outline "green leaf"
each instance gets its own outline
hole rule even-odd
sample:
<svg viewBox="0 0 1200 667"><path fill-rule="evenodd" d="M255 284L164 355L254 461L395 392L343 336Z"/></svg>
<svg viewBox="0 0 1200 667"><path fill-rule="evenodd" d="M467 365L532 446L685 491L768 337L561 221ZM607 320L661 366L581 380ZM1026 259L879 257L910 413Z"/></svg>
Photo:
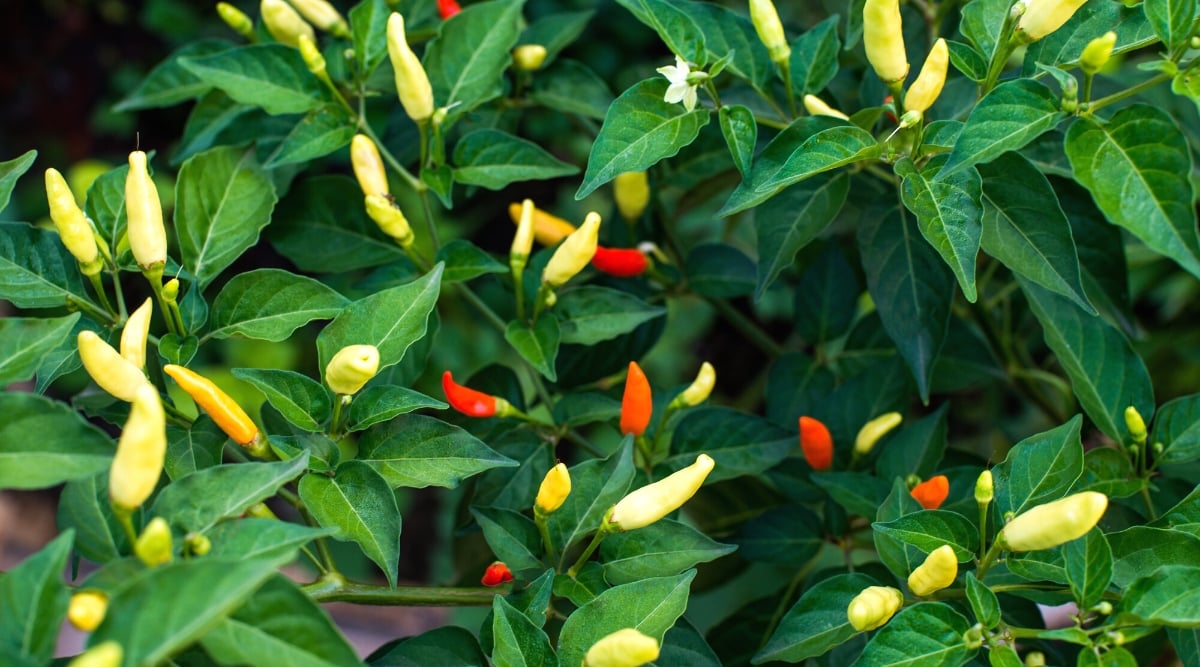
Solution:
<svg viewBox="0 0 1200 667"><path fill-rule="evenodd" d="M559 325L562 343L567 344L593 345L599 342L613 339L631 332L643 323L666 315L666 309L651 305L631 294L614 289L590 285L567 290L561 293L555 306L555 312L562 320Z"/></svg>
<svg viewBox="0 0 1200 667"><path fill-rule="evenodd" d="M1200 629L1191 628L1185 629L1167 627L1166 634L1182 664L1192 667L1200 663Z"/></svg>
<svg viewBox="0 0 1200 667"><path fill-rule="evenodd" d="M307 431L313 432L321 430L321 426L329 417L332 407L332 402L328 390L321 384L297 372L285 370L242 368L234 368L231 373L237 378L251 384L263 394L269 403L273 406L290 422Z"/></svg>
<svg viewBox="0 0 1200 667"><path fill-rule="evenodd" d="M851 601L866 588L879 584L873 578L861 573L835 574L807 589L801 597L784 615L772 636L753 658L752 664L780 661L796 663L823 655L836 646L840 645L858 632L851 625L847 616L847 609Z"/></svg>
<svg viewBox="0 0 1200 667"><path fill-rule="evenodd" d="M739 249L730 244L714 243L702 243L692 247L685 261L684 271L688 277L689 286L698 295L710 298L725 299L752 294L755 282L755 263Z"/></svg>
<svg viewBox="0 0 1200 667"><path fill-rule="evenodd" d="M1010 449L1004 462L993 469L996 505L998 512L1020 514L1033 507L1065 496L1083 472L1083 449L1080 439L1082 420L1077 414L1066 424L1026 438Z"/></svg>
<svg viewBox="0 0 1200 667"><path fill-rule="evenodd" d="M828 471L812 476L812 482L830 495L834 501L849 513L868 517L872 516L887 496L889 491L887 482L880 478L864 472L842 471Z"/></svg>
<svg viewBox="0 0 1200 667"><path fill-rule="evenodd" d="M1105 434L1118 442L1127 442L1127 431L1123 415L1128 406L1133 405L1144 415L1152 414L1154 406L1153 389L1146 366L1123 334L1105 320L1087 315L1071 302L1019 277L1018 281L1043 329L1046 342L1071 379L1072 390L1087 414Z"/></svg>
<svg viewBox="0 0 1200 667"><path fill-rule="evenodd" d="M1062 27L1027 48L1024 61L1023 75L1033 75L1037 63L1053 66L1064 66L1076 63L1087 44L1096 37L1112 29L1117 33L1114 55L1154 44L1157 38L1154 29L1140 6L1127 6L1122 2L1095 2L1082 5Z"/></svg>
<svg viewBox="0 0 1200 667"><path fill-rule="evenodd" d="M108 489L109 473L105 471L90 477L69 481L64 486L59 500L56 523L61 531L75 530L74 549L85 558L100 565L120 558L122 554L130 551L128 540L113 511Z"/></svg>
<svg viewBox="0 0 1200 667"><path fill-rule="evenodd" d="M846 173L821 175L791 187L763 203L754 216L759 261L757 265L757 281L754 298L759 301L782 271L793 263L796 253L819 235L833 220L842 209L847 199L850 179Z"/></svg>
<svg viewBox="0 0 1200 667"><path fill-rule="evenodd" d="M467 134L455 146L453 157L455 181L469 185L477 185L492 190L499 190L513 183L534 180L542 180L577 174L578 168L555 157L533 142L494 129L481 129Z"/></svg>
<svg viewBox="0 0 1200 667"><path fill-rule="evenodd" d="M595 642L611 633L624 628L632 628L661 642L665 633L683 613L687 603L690 584L696 573L693 569L676 576L645 579L632 583L614 587L601 593L571 614L563 624L558 643L559 665L582 665L584 654Z"/></svg>
<svg viewBox="0 0 1200 667"><path fill-rule="evenodd" d="M268 113L274 115L306 112L317 107L327 99L327 94L316 78L309 72L296 48L276 43L269 43L232 48L212 55L180 57L177 61L183 68L202 81L225 92L235 101L263 108Z"/></svg>
<svg viewBox="0 0 1200 667"><path fill-rule="evenodd" d="M1025 663L1013 647L1006 645L994 645L988 647L988 658L990 667L1024 667Z"/></svg>
<svg viewBox="0 0 1200 667"><path fill-rule="evenodd" d="M30 379L49 353L61 346L81 317L78 312L64 317L37 318L6 317L0 320L0 387Z"/></svg>
<svg viewBox="0 0 1200 667"><path fill-rule="evenodd" d="M617 0L618 4L626 8L641 22L656 32L670 51L685 60L702 68L706 63L705 34L691 17L690 12L664 0Z"/></svg>
<svg viewBox="0 0 1200 667"><path fill-rule="evenodd" d="M249 517L231 521L220 522L206 533L213 546L208 556L234 560L247 559L269 559L281 567L294 560L300 547L318 537L330 534L331 530L272 519L263 519Z"/></svg>
<svg viewBox="0 0 1200 667"><path fill-rule="evenodd" d="M519 512L495 507L471 507L471 513L482 530L488 546L497 559L503 561L516 573L543 570L541 539L537 528L533 521Z"/></svg>
<svg viewBox="0 0 1200 667"><path fill-rule="evenodd" d="M359 74L365 79L387 58L386 23L392 11L385 0L364 0L350 10L348 17L350 22L356 62Z"/></svg>
<svg viewBox="0 0 1200 667"><path fill-rule="evenodd" d="M125 665L153 665L162 663L204 636L235 610L275 572L275 562L263 559L230 559L201 558L179 561L142 572L127 585L112 595L104 621L89 638L91 647L110 639L124 647Z"/></svg>
<svg viewBox="0 0 1200 667"><path fill-rule="evenodd" d="M164 469L172 480L178 479L188 474L218 465L222 462L222 450L229 437L206 415L200 415L187 430L174 425L167 425L167 451L164 463Z"/></svg>
<svg viewBox="0 0 1200 667"><path fill-rule="evenodd" d="M1112 498L1128 497L1138 492L1142 488L1143 481L1134 474L1132 466L1126 452L1117 448L1100 447L1087 451L1084 458L1084 472L1072 489L1073 493L1087 490L1100 492Z"/></svg>
<svg viewBox="0 0 1200 667"><path fill-rule="evenodd" d="M872 531L873 540L881 561L898 579L905 579L913 570L924 562L926 553L913 546L880 531ZM879 522L887 522L924 510L912 495L903 478L894 477L891 490L883 502L878 503L874 518ZM870 513L862 515L869 517Z"/></svg>
<svg viewBox="0 0 1200 667"><path fill-rule="evenodd" d="M516 320L510 322L505 331L505 338L514 349L534 368L552 382L557 379L555 363L560 341L560 333L557 319L549 314L541 317L530 327Z"/></svg>
<svg viewBox="0 0 1200 667"><path fill-rule="evenodd" d="M702 108L687 112L677 103L666 103L663 98L669 82L660 77L642 81L627 90L609 106L603 125L591 149L583 182L574 197L581 199L623 172L646 170L663 159L676 155L680 149L692 143L709 120L709 110Z"/></svg>
<svg viewBox="0 0 1200 667"><path fill-rule="evenodd" d="M429 316L438 298L442 272L444 265L439 263L425 275L403 285L379 291L350 304L318 335L319 368L325 368L335 353L346 346L356 344L370 344L378 348L380 358L379 371L400 362L411 345L421 339L427 332Z"/></svg>
<svg viewBox="0 0 1200 667"><path fill-rule="evenodd" d="M529 94L531 100L552 110L579 115L597 120L603 120L607 111L613 100L613 96L606 82L593 71L583 64L573 60L564 59L559 61L544 71L538 73Z"/></svg>
<svg viewBox="0 0 1200 667"><path fill-rule="evenodd" d="M876 465L881 478L888 479L907 476L913 474L925 479L935 474L946 450L947 442L947 419L949 404L944 402L936 411L917 421L905 424L889 441L886 448L882 449Z"/></svg>
<svg viewBox="0 0 1200 667"><path fill-rule="evenodd" d="M962 7L962 20L960 28L962 34L978 48L984 58L990 61L996 49L997 39L1000 34L1011 4L1010 0L975 0Z"/></svg>
<svg viewBox="0 0 1200 667"><path fill-rule="evenodd" d="M1149 442L1162 442L1165 448L1160 460L1165 463L1181 463L1200 458L1200 394L1192 394L1171 400L1160 408L1155 416Z"/></svg>
<svg viewBox="0 0 1200 667"><path fill-rule="evenodd" d="M543 69L551 64L562 50L574 43L580 37L595 14L595 10L585 10L555 13L541 16L530 22L519 40L520 44L541 44L546 50L546 57L542 64Z"/></svg>
<svg viewBox="0 0 1200 667"><path fill-rule="evenodd" d="M4 611L4 621L0 626L0 653L17 655L37 664L47 663L55 656L56 640L68 608L70 593L61 579L73 541L73 531L67 530L35 554L27 558L0 578L0 606Z"/></svg>
<svg viewBox="0 0 1200 667"><path fill-rule="evenodd" d="M865 130L841 120L825 116L806 116L796 121L772 140L757 158L750 173L734 191L717 215L726 216L757 205L776 195L786 187L826 171L877 157L883 150L873 135Z"/></svg>
<svg viewBox="0 0 1200 667"><path fill-rule="evenodd" d="M752 110L743 105L728 105L720 107L718 116L721 130L735 165L744 178L751 168L753 156L757 141L757 127Z"/></svg>
<svg viewBox="0 0 1200 667"><path fill-rule="evenodd" d="M1137 579L1147 575L1163 567L1180 565L1193 566L1200 561L1200 538L1182 531L1142 526L1134 526L1124 530L1106 535L1113 557L1112 583L1120 588L1127 588Z"/></svg>
<svg viewBox="0 0 1200 667"><path fill-rule="evenodd" d="M1147 623L1171 627L1190 628L1200 627L1200 567L1185 565L1172 565L1140 578L1133 582L1125 592L1119 607L1120 616L1128 614Z"/></svg>
<svg viewBox="0 0 1200 667"><path fill-rule="evenodd" d="M0 163L0 211L7 207L13 190L18 179L26 173L36 158L38 152L32 149L15 158Z"/></svg>
<svg viewBox="0 0 1200 667"><path fill-rule="evenodd" d="M483 653L474 634L464 628L456 626L444 626L418 635L395 640L383 645L368 657L367 663L375 667L418 667L422 665L436 665L440 667L476 667L487 664L487 658Z"/></svg>
<svg viewBox="0 0 1200 667"><path fill-rule="evenodd" d="M948 543L954 550L959 562L966 562L971 559L978 547L978 531L972 523L960 514L945 510L925 510L909 514L888 522L875 522L871 525L874 529L928 553Z"/></svg>
<svg viewBox="0 0 1200 667"><path fill-rule="evenodd" d="M805 340L820 345L837 338L846 333L857 314L855 303L862 289L857 276L847 261L844 253L836 243L825 243L801 276L800 283L805 289L795 290L793 321L796 333Z"/></svg>
<svg viewBox="0 0 1200 667"><path fill-rule="evenodd" d="M539 487L546 473L555 463L554 453L536 434L527 429L513 429L493 439L492 445L498 452L516 461L517 467L494 468L483 473L475 479L474 486L473 504L479 506L516 507L532 507Z"/></svg>
<svg viewBox="0 0 1200 667"><path fill-rule="evenodd" d="M689 411L677 425L672 438L672 455L661 464L669 471L681 469L693 463L699 453L708 453L717 463L707 479L707 483L763 472L781 461L798 446L795 433L780 428L760 417L725 407L701 407Z"/></svg>
<svg viewBox="0 0 1200 667"><path fill-rule="evenodd" d="M1018 153L1010 152L1003 154L987 165L977 165L978 172L983 178L983 199L984 205L982 247L990 255L998 259L1015 272L1048 290L1067 297L1089 314L1097 313L1086 296L1082 282L1079 260L1070 224L1049 182L1034 165Z"/></svg>
<svg viewBox="0 0 1200 667"><path fill-rule="evenodd" d="M207 285L245 251L257 242L260 231L270 222L271 212L277 200L272 183L255 160L253 152L230 146L212 149L189 158L182 166L176 185L175 228L178 236L184 267L194 275L201 286Z"/></svg>
<svg viewBox="0 0 1200 667"><path fill-rule="evenodd" d="M841 46L837 31L839 17L834 15L815 25L792 43L789 64L792 91L800 98L807 94L817 94L826 88L838 71L838 57Z"/></svg>
<svg viewBox="0 0 1200 667"><path fill-rule="evenodd" d="M499 454L461 428L424 415L408 414L402 415L368 430L360 437L358 458L376 470L391 487L404 487L420 488L435 486L455 488L462 480L492 468L518 465L514 461Z"/></svg>
<svg viewBox="0 0 1200 667"><path fill-rule="evenodd" d="M494 639L494 649L490 659L498 667L529 667L554 666L559 664L549 638L543 629L536 625L523 613L499 595L493 598L493 610L492 631Z"/></svg>
<svg viewBox="0 0 1200 667"><path fill-rule="evenodd" d="M970 622L945 603L922 602L903 609L872 637L853 667L905 667L909 666L932 667L955 667L965 663L975 650L967 648L962 636L970 627Z"/></svg>
<svg viewBox="0 0 1200 667"><path fill-rule="evenodd" d="M921 238L914 220L893 210L890 214L870 217L860 225L857 239L869 289L885 330L909 366L923 401L928 401L932 371L947 333L954 282L952 274L932 247Z"/></svg>
<svg viewBox="0 0 1200 667"><path fill-rule="evenodd" d="M1034 80L1022 78L1000 84L986 95L971 112L939 177L944 179L957 171L977 164L989 162L1007 151L1020 149L1063 120L1067 115L1059 109L1059 98L1046 85Z"/></svg>
<svg viewBox="0 0 1200 667"><path fill-rule="evenodd" d="M982 187L979 173L975 169L962 170L954 174L942 176L938 172L946 157L936 156L919 172L907 158L895 164L896 173L903 178L901 193L904 204L915 216L922 235L953 271L968 301L974 303L977 297L975 283L975 267L981 239L983 209L981 205Z"/></svg>
<svg viewBox="0 0 1200 667"><path fill-rule="evenodd" d="M824 542L823 530L818 516L802 505L782 505L757 516L744 523L734 540L739 550L739 556L753 562L781 563L800 567L816 556Z"/></svg>
<svg viewBox="0 0 1200 667"><path fill-rule="evenodd" d="M129 169L128 164L124 164L97 177L88 190L84 207L86 215L92 220L101 236L107 240L111 246L115 246L117 241L124 232L127 220L125 208L125 185Z"/></svg>
<svg viewBox="0 0 1200 667"><path fill-rule="evenodd" d="M986 78L988 64L980 53L970 45L951 40L946 40L951 64L971 80L982 83Z"/></svg>
<svg viewBox="0 0 1200 667"><path fill-rule="evenodd" d="M422 182L436 195L443 206L448 209L452 207L452 191L454 179L454 174L449 165L444 164L434 167L426 167L421 169L419 177Z"/></svg>
<svg viewBox="0 0 1200 667"><path fill-rule="evenodd" d="M172 525L186 532L205 532L223 519L238 516L253 505L275 495L280 487L304 473L308 462L306 453L292 460L268 463L254 462L220 465L200 470L176 480L159 492L151 513L168 519Z"/></svg>
<svg viewBox="0 0 1200 667"><path fill-rule="evenodd" d="M211 315L212 327L206 337L225 338L236 336L276 342L286 340L296 329L313 320L334 318L350 303L348 299L318 281L279 269L258 269L238 274L225 284L213 303Z"/></svg>
<svg viewBox="0 0 1200 667"><path fill-rule="evenodd" d="M450 21L443 23L437 37L431 41L426 49L423 62L431 84L435 103L440 107L450 107L449 118L453 118L489 100L501 95L503 91L504 74L511 62L510 52L517 43L521 32L521 12L524 0L492 0L468 5Z"/></svg>
<svg viewBox="0 0 1200 667"><path fill-rule="evenodd" d="M109 467L115 448L111 439L101 430L85 421L81 415L67 405L34 394L7 392L0 394L0 472L0 489L34 489L50 487L70 480L90 477Z"/></svg>
<svg viewBox="0 0 1200 667"><path fill-rule="evenodd" d="M668 0L671 4L687 13L699 28L705 42L709 63L729 57L728 66L729 71L746 80L753 87L759 90L765 90L776 75L776 69L750 21L746 15L712 3L696 3L679 0Z"/></svg>
<svg viewBox="0 0 1200 667"><path fill-rule="evenodd" d="M974 572L968 571L965 576L966 586L966 594L972 610L979 622L987 629L993 629L998 625L1001 619L1001 611L999 601L995 593L986 585L980 582L975 576Z"/></svg>
<svg viewBox="0 0 1200 667"><path fill-rule="evenodd" d="M19 223L0 223L0 298L8 301L18 308L61 308L72 302L90 302L75 260L62 244L57 232Z"/></svg>
<svg viewBox="0 0 1200 667"><path fill-rule="evenodd" d="M312 667L333 667L360 663L355 652L324 609L316 604L289 579L280 574L272 577L232 615L224 619L211 631L204 636L201 642L206 652L221 664L270 664Z"/></svg>
<svg viewBox="0 0 1200 667"><path fill-rule="evenodd" d="M245 142L233 141L238 131L258 116L266 114L253 106L238 103L220 90L212 90L196 103L188 117L179 145L171 158L171 164L176 165L196 154L209 149L220 143L228 144ZM242 122L235 126L236 121Z"/></svg>
<svg viewBox="0 0 1200 667"><path fill-rule="evenodd" d="M1109 220L1131 232L1152 249L1171 258L1193 275L1200 276L1200 238L1197 234L1197 216L1192 202L1194 193L1189 177L1193 163L1187 140L1175 121L1163 111L1147 105L1137 104L1121 109L1104 125L1090 119L1078 119L1068 130L1065 142L1066 151L1077 181L1090 191L1097 205Z"/></svg>
<svg viewBox="0 0 1200 667"><path fill-rule="evenodd" d="M662 519L642 529L610 535L601 544L601 559L606 580L615 585L624 584L653 577L678 574L700 563L712 561L734 551L737 546L717 542L687 524L667 519Z"/></svg>
<svg viewBox="0 0 1200 667"><path fill-rule="evenodd" d="M179 62L183 58L200 58L225 51L233 47L230 42L220 39L202 39L181 47L156 66L136 88L112 108L119 113L141 109L167 107L192 99L198 99L207 93L212 86L191 73Z"/></svg>
<svg viewBox="0 0 1200 667"><path fill-rule="evenodd" d="M284 165L306 162L330 154L350 144L356 129L354 121L342 106L334 104L328 104L309 112L304 118L300 119L267 160L264 167L271 169Z"/></svg>
<svg viewBox="0 0 1200 667"><path fill-rule="evenodd" d="M352 460L341 463L332 477L315 474L305 475L299 482L298 493L308 510L322 527L334 529L332 535L335 539L357 543L366 555L383 570L390 585L396 585L401 527L401 517L391 485L367 462Z"/></svg>
<svg viewBox="0 0 1200 667"><path fill-rule="evenodd" d="M194 336L181 337L175 334L166 334L160 338L158 351L160 357L168 363L185 366L190 362L198 349L198 339Z"/></svg>
<svg viewBox="0 0 1200 667"><path fill-rule="evenodd" d="M355 396L347 415L347 430L351 432L365 429L377 423L389 420L399 415L426 408L445 409L449 406L443 402L411 389L392 385L367 387Z"/></svg>
<svg viewBox="0 0 1200 667"><path fill-rule="evenodd" d="M1073 595L1080 609L1087 609L1098 603L1107 589L1112 577L1113 565L1112 553L1104 534L1098 528L1094 528L1081 539L1075 539L1063 545L1063 554L1067 578Z"/></svg>
<svg viewBox="0 0 1200 667"><path fill-rule="evenodd" d="M462 239L456 239L441 246L435 256L435 262L442 262L446 264L442 278L443 282L457 282L470 280L485 274L496 273L505 273L510 270L507 266L497 261L490 255L469 241Z"/></svg>
<svg viewBox="0 0 1200 667"><path fill-rule="evenodd" d="M589 459L569 468L572 485L572 491L558 510L551 514L547 522L548 531L557 553L562 553L583 537L598 528L605 513L623 497L633 481L635 471L632 459L632 438L627 436L620 447L605 459Z"/></svg>

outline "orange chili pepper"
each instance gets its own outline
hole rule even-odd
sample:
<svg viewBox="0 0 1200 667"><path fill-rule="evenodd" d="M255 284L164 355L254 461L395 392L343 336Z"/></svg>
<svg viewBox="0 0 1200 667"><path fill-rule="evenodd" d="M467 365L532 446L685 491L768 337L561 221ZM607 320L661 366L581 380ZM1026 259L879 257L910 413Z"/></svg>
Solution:
<svg viewBox="0 0 1200 667"><path fill-rule="evenodd" d="M508 566L504 563L500 561L496 561L487 567L481 581L482 585L490 587L498 586L513 580L514 576Z"/></svg>
<svg viewBox="0 0 1200 667"><path fill-rule="evenodd" d="M233 399L210 380L182 366L167 364L163 369L213 420L228 436L240 445L251 448L259 438L259 431L255 423Z"/></svg>
<svg viewBox="0 0 1200 667"><path fill-rule="evenodd" d="M635 248L606 248L598 246L591 262L596 269L613 276L620 277L630 277L640 275L648 269L649 263L645 255L639 250Z"/></svg>
<svg viewBox="0 0 1200 667"><path fill-rule="evenodd" d="M637 437L642 436L649 423L653 409L651 389L645 374L635 361L631 361L628 370L622 403L620 422L620 431L625 434L632 434Z"/></svg>
<svg viewBox="0 0 1200 667"><path fill-rule="evenodd" d="M456 383L453 379L451 371L447 370L443 373L442 383L443 389L448 401L453 408L466 415L480 418L497 416L502 417L511 413L511 405L504 399L484 393Z"/></svg>
<svg viewBox="0 0 1200 667"><path fill-rule="evenodd" d="M833 460L833 443L831 435L827 427L819 420L806 416L801 416L799 419L800 445L805 459L814 470L822 471L830 468Z"/></svg>
<svg viewBox="0 0 1200 667"><path fill-rule="evenodd" d="M943 475L937 475L917 485L909 493L926 509L938 509L947 497L949 492L949 485L948 478Z"/></svg>

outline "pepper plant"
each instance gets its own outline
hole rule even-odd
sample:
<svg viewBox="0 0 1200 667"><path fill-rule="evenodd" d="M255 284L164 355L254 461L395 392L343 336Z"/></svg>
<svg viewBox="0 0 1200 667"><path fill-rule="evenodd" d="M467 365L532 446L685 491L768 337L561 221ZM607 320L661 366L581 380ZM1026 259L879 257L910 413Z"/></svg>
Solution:
<svg viewBox="0 0 1200 667"><path fill-rule="evenodd" d="M0 489L57 489L59 537L0 576L0 662L50 665L64 618L90 636L77 665L740 665L1126 665L1200 663L1200 338L1200 251L1196 207L1200 42L1197 0L881 0L773 4L768 0L436 1L264 0L259 7L217 6L227 35L193 40L160 63L117 107L122 113L191 105L177 140L143 139L124 164L81 186L41 160L52 223L0 222L0 295L15 311L0 326ZM331 603L483 608L472 618L356 653L321 605ZM32 150L0 165L0 209L16 188L41 190ZM404 525L433 525L412 499L441 507L438 547L406 541ZM404 565L424 548L438 561L420 581Z"/></svg>

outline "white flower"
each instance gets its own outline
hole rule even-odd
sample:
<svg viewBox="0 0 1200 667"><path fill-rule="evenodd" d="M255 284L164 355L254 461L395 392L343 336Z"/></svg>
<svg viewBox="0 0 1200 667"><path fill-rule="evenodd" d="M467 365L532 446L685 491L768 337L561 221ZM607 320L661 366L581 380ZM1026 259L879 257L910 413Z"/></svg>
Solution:
<svg viewBox="0 0 1200 667"><path fill-rule="evenodd" d="M689 64L680 57L676 56L676 65L660 67L656 71L665 76L670 83L663 100L668 103L683 102L686 110L691 111L695 108L697 101L697 86L688 82L690 71Z"/></svg>

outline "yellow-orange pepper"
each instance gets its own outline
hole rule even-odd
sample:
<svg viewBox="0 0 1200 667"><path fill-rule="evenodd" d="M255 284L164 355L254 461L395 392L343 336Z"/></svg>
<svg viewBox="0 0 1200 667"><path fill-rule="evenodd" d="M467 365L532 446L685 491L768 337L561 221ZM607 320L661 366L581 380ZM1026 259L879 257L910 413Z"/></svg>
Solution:
<svg viewBox="0 0 1200 667"><path fill-rule="evenodd" d="M551 247L557 244L576 230L575 225L535 207L532 216L534 238L543 246ZM509 214L514 224L520 224L522 209L522 204L512 202L509 207Z"/></svg>
<svg viewBox="0 0 1200 667"><path fill-rule="evenodd" d="M241 446L253 449L259 444L260 436L258 428L254 422L236 402L210 380L184 367L168 363L163 369L213 420L228 436Z"/></svg>

